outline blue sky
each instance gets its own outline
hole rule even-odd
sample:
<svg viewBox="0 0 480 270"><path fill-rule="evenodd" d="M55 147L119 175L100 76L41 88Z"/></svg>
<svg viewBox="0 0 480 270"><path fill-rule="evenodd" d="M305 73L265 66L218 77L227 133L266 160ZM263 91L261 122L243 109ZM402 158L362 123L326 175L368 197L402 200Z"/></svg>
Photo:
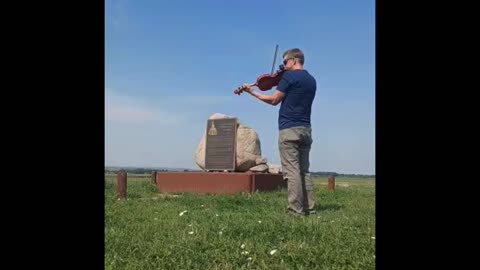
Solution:
<svg viewBox="0 0 480 270"><path fill-rule="evenodd" d="M275 67L279 66L283 51L297 47L305 52L305 68L317 79L317 93L312 109L313 144L311 154L311 171L333 171L341 173L375 174L375 2L346 0L318 1L228 1L224 0L182 1L145 1L106 0L105 21L105 166L171 167L196 168L194 156L209 116L215 113L221 113L237 117L245 124L256 130L261 142L262 155L272 164L280 164L278 149L278 106L268 105L249 95L234 96L233 90L244 83L253 83L258 76L271 71L275 46L279 45ZM272 94L273 90L262 93Z"/></svg>

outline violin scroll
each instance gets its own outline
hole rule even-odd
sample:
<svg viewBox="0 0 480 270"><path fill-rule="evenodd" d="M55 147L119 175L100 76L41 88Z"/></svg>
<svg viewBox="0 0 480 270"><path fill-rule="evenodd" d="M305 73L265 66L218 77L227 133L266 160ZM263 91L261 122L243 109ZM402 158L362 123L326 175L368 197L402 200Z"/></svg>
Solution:
<svg viewBox="0 0 480 270"><path fill-rule="evenodd" d="M234 94L240 95L246 88L246 87L247 86L243 85L239 87L235 90L234 89ZM250 87L257 85L256 84L256 83L252 84L247 85Z"/></svg>

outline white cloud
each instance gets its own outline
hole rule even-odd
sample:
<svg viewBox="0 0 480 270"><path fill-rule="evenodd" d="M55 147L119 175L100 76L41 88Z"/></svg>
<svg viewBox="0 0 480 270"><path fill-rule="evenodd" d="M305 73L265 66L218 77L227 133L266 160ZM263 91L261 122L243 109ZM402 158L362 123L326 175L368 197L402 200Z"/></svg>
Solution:
<svg viewBox="0 0 480 270"><path fill-rule="evenodd" d="M230 102L234 99L230 96L186 96L184 97L179 97L178 99L182 102L188 103L194 105L215 105Z"/></svg>
<svg viewBox="0 0 480 270"><path fill-rule="evenodd" d="M153 119L154 115L153 112L146 110L142 108L137 108L133 106L126 105L112 104L106 103L106 110L105 115L107 121L122 122L126 122L135 123L148 121Z"/></svg>
<svg viewBox="0 0 480 270"><path fill-rule="evenodd" d="M105 3L106 5L106 15L107 23L112 25L115 29L120 29L128 24L128 1L126 0L110 0Z"/></svg>
<svg viewBox="0 0 480 270"><path fill-rule="evenodd" d="M120 94L110 89L105 89L105 120L108 121L120 123L127 123L134 124L152 122L159 124L177 124L185 121L185 117L175 112L160 110L156 107L147 103L146 101L136 97L129 96L124 94Z"/></svg>
<svg viewBox="0 0 480 270"><path fill-rule="evenodd" d="M206 117L214 113L217 109L221 111L224 106L229 107L235 97L227 96L203 96L199 95L181 96L164 96L155 99L128 95L108 88L105 88L105 109L106 121L121 123L137 124L142 123L152 123L166 125L174 125L190 123L199 121L199 117Z"/></svg>

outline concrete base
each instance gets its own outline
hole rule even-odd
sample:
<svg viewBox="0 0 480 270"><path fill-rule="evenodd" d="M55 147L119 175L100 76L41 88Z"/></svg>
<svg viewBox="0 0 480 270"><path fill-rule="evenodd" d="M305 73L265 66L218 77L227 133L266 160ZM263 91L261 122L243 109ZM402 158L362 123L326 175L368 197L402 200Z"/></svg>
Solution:
<svg viewBox="0 0 480 270"><path fill-rule="evenodd" d="M255 173L217 172L157 172L156 179L158 190L160 192L171 192L182 193L186 192L199 193L228 193L266 191L273 191L278 189L287 187L287 183L283 179L283 174Z"/></svg>

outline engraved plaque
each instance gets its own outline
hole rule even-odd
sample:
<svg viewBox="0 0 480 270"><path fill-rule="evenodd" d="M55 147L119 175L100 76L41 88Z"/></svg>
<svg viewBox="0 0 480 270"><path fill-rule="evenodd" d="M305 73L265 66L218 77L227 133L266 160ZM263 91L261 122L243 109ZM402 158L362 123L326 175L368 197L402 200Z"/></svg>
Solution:
<svg viewBox="0 0 480 270"><path fill-rule="evenodd" d="M223 119L207 120L207 126L206 145L205 154L205 169L213 171L235 171L236 144L237 118L232 118L230 119Z"/></svg>

